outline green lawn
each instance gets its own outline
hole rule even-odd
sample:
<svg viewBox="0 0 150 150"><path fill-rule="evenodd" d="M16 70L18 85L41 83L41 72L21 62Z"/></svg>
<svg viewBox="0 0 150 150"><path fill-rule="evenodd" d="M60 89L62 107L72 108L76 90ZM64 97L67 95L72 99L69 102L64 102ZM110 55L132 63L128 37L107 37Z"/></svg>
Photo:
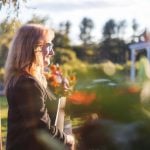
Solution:
<svg viewBox="0 0 150 150"><path fill-rule="evenodd" d="M0 96L0 107L1 113L0 111L1 115L0 113L1 117L0 115L1 119L1 123L2 137L3 145L3 149L5 149L6 136L7 132L7 110L8 110L6 98L4 96Z"/></svg>

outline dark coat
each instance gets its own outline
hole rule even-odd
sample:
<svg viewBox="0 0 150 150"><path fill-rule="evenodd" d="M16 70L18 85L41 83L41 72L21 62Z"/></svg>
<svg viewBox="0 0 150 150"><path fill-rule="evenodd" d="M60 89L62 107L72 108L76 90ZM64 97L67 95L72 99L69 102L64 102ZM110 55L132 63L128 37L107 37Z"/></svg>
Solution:
<svg viewBox="0 0 150 150"><path fill-rule="evenodd" d="M9 150L42 150L44 149L39 143L37 136L37 131L42 130L46 131L47 132L53 137L55 137L61 141L65 143L66 142L66 138L65 134L61 132L54 126L52 126L51 118L49 112L48 114L47 102L50 104L53 100L50 99L45 89L41 86L40 85L35 78L28 74L22 74L17 81L15 85L14 84L10 82L7 92L7 97L9 109L8 112L8 127L7 140L6 149Z"/></svg>

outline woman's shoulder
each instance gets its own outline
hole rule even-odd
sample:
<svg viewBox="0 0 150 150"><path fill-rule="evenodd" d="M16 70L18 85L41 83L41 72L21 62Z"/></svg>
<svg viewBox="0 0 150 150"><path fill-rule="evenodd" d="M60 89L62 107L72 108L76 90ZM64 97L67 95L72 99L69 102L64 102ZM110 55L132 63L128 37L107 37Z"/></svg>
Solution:
<svg viewBox="0 0 150 150"><path fill-rule="evenodd" d="M36 93L42 91L40 87L34 78L35 77L30 76L32 75L26 74L21 74L11 80L9 83L6 93L7 95L12 94L14 95L15 93L19 93L18 94L23 92L27 93L28 91L30 94L31 90L33 92L35 91Z"/></svg>
<svg viewBox="0 0 150 150"><path fill-rule="evenodd" d="M16 92L17 90L17 94L19 92L23 93L21 92L35 93L33 94L37 93L35 94L40 93L38 94L43 93L44 93L44 91L34 77L29 74L22 74L18 77L18 81L17 79L16 83L12 84L11 83L8 89L8 91L11 91Z"/></svg>
<svg viewBox="0 0 150 150"><path fill-rule="evenodd" d="M37 82L34 77L29 74L25 73L27 74L24 73L20 75L19 75L18 79L16 83L17 85L22 84L26 84L26 83L30 84L37 83Z"/></svg>
<svg viewBox="0 0 150 150"><path fill-rule="evenodd" d="M35 78L29 74L27 73L22 73L17 76L13 78L12 79L9 84L9 89L26 89L39 88L40 89L39 85Z"/></svg>

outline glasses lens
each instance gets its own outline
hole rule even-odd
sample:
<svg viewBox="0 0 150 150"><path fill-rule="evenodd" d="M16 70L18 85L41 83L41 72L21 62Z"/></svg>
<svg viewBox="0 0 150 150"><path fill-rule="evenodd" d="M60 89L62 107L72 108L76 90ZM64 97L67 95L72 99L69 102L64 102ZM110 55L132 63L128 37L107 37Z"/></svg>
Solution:
<svg viewBox="0 0 150 150"><path fill-rule="evenodd" d="M50 53L53 49L53 44L51 43L46 43L46 47L48 48L49 52Z"/></svg>

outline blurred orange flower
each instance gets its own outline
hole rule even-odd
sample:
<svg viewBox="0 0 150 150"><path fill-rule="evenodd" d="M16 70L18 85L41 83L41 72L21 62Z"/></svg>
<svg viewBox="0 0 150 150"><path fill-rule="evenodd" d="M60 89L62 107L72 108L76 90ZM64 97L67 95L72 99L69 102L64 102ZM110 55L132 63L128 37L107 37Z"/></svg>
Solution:
<svg viewBox="0 0 150 150"><path fill-rule="evenodd" d="M54 87L59 87L60 85L58 82L54 81L53 81L49 84Z"/></svg>
<svg viewBox="0 0 150 150"><path fill-rule="evenodd" d="M50 65L50 70L54 72L54 71L58 70L57 69L56 65Z"/></svg>
<svg viewBox="0 0 150 150"><path fill-rule="evenodd" d="M68 100L76 104L81 104L88 105L92 103L96 98L96 94L94 93L89 93L81 91L76 91L72 93L71 96L68 97Z"/></svg>
<svg viewBox="0 0 150 150"><path fill-rule="evenodd" d="M77 81L76 76L72 75L71 77L70 75L70 81L76 81L76 79Z"/></svg>
<svg viewBox="0 0 150 150"><path fill-rule="evenodd" d="M131 85L133 86L128 87L127 91L130 93L134 93L132 94L140 92L140 90L141 90L139 86L135 85Z"/></svg>

